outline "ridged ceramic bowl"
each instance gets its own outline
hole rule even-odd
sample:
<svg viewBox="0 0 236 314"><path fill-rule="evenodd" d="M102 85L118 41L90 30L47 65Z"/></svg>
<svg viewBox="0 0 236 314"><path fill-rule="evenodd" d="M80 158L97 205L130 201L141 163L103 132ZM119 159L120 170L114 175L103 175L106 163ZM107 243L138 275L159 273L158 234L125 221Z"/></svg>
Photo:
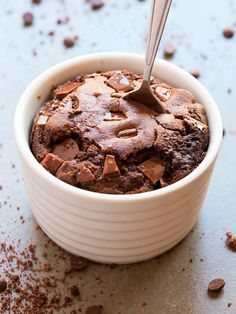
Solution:
<svg viewBox="0 0 236 314"><path fill-rule="evenodd" d="M40 75L26 88L18 103L15 116L15 136L20 155L23 172L33 213L38 223L47 235L60 246L71 253L83 256L95 261L110 263L130 263L145 260L158 255L172 248L188 234L196 222L206 194L214 165L222 138L222 126L220 114L213 99L207 90L192 76L180 68L162 60L157 60L154 66L153 75L174 86L186 89L192 92L196 99L205 106L208 118L210 130L210 142L207 154L202 163L190 174L176 183L159 190L131 195L114 195L95 193L71 186L58 179L45 170L34 157L29 146L29 135L33 118L40 105L48 98L52 85L57 85L80 73L90 73L98 70L103 71L118 69L127 69L142 73L144 61L143 55L124 53L101 53L76 57L56 65Z"/></svg>

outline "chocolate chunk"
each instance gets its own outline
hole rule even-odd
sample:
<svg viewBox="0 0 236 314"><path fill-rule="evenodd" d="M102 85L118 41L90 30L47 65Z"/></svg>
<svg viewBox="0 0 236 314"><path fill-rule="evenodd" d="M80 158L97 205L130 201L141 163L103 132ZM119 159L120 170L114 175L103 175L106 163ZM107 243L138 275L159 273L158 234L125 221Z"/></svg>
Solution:
<svg viewBox="0 0 236 314"><path fill-rule="evenodd" d="M49 117L44 115L40 115L37 121L37 125L42 126L46 125L46 121L47 122Z"/></svg>
<svg viewBox="0 0 236 314"><path fill-rule="evenodd" d="M164 57L167 59L171 59L174 55L176 51L176 49L171 43L167 43L164 47Z"/></svg>
<svg viewBox="0 0 236 314"><path fill-rule="evenodd" d="M87 268L88 264L88 260L86 258L79 256L72 256L71 259L71 266L72 270L76 271L80 271L86 268Z"/></svg>
<svg viewBox="0 0 236 314"><path fill-rule="evenodd" d="M168 87L167 88L165 84L161 84L163 85L158 85L155 89L154 91L157 97L162 101L167 101L171 96L171 91Z"/></svg>
<svg viewBox="0 0 236 314"><path fill-rule="evenodd" d="M234 30L230 28L225 28L223 31L223 36L228 39L232 38L234 35Z"/></svg>
<svg viewBox="0 0 236 314"><path fill-rule="evenodd" d="M118 167L116 163L115 157L112 155L106 155L105 161L104 163L103 174L104 176L113 175L120 175L120 172Z"/></svg>
<svg viewBox="0 0 236 314"><path fill-rule="evenodd" d="M79 148L77 144L73 139L69 138L60 143L55 145L53 149L53 154L56 155L63 160L70 160L74 159L79 152Z"/></svg>
<svg viewBox="0 0 236 314"><path fill-rule="evenodd" d="M51 173L54 174L56 173L58 169L61 165L63 161L59 157L54 155L55 154L49 153L48 153L41 163L42 166Z"/></svg>
<svg viewBox="0 0 236 314"><path fill-rule="evenodd" d="M138 133L137 129L135 128L130 128L132 129L127 129L123 130L118 133L118 137L133 137L137 135Z"/></svg>
<svg viewBox="0 0 236 314"><path fill-rule="evenodd" d="M0 293L1 293L7 289L7 283L4 279L0 279Z"/></svg>
<svg viewBox="0 0 236 314"><path fill-rule="evenodd" d="M213 292L217 292L221 291L224 286L225 286L225 282L224 279L220 278L217 278L213 280L208 284L208 291Z"/></svg>
<svg viewBox="0 0 236 314"><path fill-rule="evenodd" d="M74 46L75 42L75 38L69 37L65 37L63 41L63 43L66 48L70 48Z"/></svg>
<svg viewBox="0 0 236 314"><path fill-rule="evenodd" d="M233 251L236 251L236 238L233 234L232 232L226 232L227 240L226 238L226 243L227 247Z"/></svg>
<svg viewBox="0 0 236 314"><path fill-rule="evenodd" d="M39 4L43 1L41 0L32 0L32 3L35 4Z"/></svg>
<svg viewBox="0 0 236 314"><path fill-rule="evenodd" d="M184 120L185 122L193 128L198 128L199 130L203 130L207 128L207 127L208 126L203 123L189 116L190 117L186 117Z"/></svg>
<svg viewBox="0 0 236 314"><path fill-rule="evenodd" d="M78 183L84 183L89 182L95 179L95 177L89 168L83 163L81 163L78 167L78 172L76 176L76 179Z"/></svg>
<svg viewBox="0 0 236 314"><path fill-rule="evenodd" d="M66 134L69 137L74 126L74 124L72 120L68 117L68 112L69 111L64 108L60 108L60 110L56 111L51 115L46 124L44 130L44 140L47 144L47 145L52 143L50 142L54 142L61 139L61 138L65 138Z"/></svg>
<svg viewBox="0 0 236 314"><path fill-rule="evenodd" d="M124 113L120 112L107 112L104 116L103 120L106 121L120 121L126 119L127 117Z"/></svg>
<svg viewBox="0 0 236 314"><path fill-rule="evenodd" d="M75 81L70 81L66 83L57 87L57 88L53 90L53 96L62 96L67 94L71 92L77 88L81 85L81 82Z"/></svg>
<svg viewBox="0 0 236 314"><path fill-rule="evenodd" d="M189 111L191 115L191 117L196 119L197 120L198 120L204 124L208 125L207 124L207 122L205 110L203 106L204 105L202 105L198 103L194 103L189 106Z"/></svg>
<svg viewBox="0 0 236 314"><path fill-rule="evenodd" d="M87 0L91 6L92 10L97 10L101 9L104 5L104 2L101 0Z"/></svg>
<svg viewBox="0 0 236 314"><path fill-rule="evenodd" d="M184 127L183 121L180 119L175 118L174 115L170 114L161 114L157 116L156 115L156 119L163 127L171 130L175 130L180 132L184 132L185 128Z"/></svg>
<svg viewBox="0 0 236 314"><path fill-rule="evenodd" d="M120 72L115 72L109 79L106 83L117 91L119 92L120 91L127 92L133 90L133 88L131 84L130 84L128 79Z"/></svg>
<svg viewBox="0 0 236 314"><path fill-rule="evenodd" d="M112 93L111 96L115 98L122 98L124 95L124 93L120 93L114 92L116 93Z"/></svg>
<svg viewBox="0 0 236 314"><path fill-rule="evenodd" d="M23 22L25 27L30 26L33 24L34 18L34 16L31 12L27 12L23 14Z"/></svg>
<svg viewBox="0 0 236 314"><path fill-rule="evenodd" d="M91 306L87 308L85 314L102 314L103 312L103 307L100 305L93 305L95 306Z"/></svg>
<svg viewBox="0 0 236 314"><path fill-rule="evenodd" d="M70 288L70 290L72 295L75 297L80 295L80 291L78 286L74 285Z"/></svg>
<svg viewBox="0 0 236 314"><path fill-rule="evenodd" d="M77 165L76 161L72 160L74 161L67 161L63 162L59 169L57 171L55 175L56 175L56 177L65 182L72 185L76 185L76 181Z"/></svg>
<svg viewBox="0 0 236 314"><path fill-rule="evenodd" d="M162 177L165 171L165 163L160 159L156 157L152 157L154 158L149 159L138 166L138 168L154 185Z"/></svg>

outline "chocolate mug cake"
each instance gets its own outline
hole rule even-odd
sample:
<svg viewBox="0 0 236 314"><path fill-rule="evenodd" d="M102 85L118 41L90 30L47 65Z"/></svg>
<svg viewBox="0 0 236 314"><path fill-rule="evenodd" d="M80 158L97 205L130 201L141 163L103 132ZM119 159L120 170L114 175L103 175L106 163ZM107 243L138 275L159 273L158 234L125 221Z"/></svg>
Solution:
<svg viewBox="0 0 236 314"><path fill-rule="evenodd" d="M151 87L156 95L164 105L166 112L161 114L140 103L122 98L125 93L139 87L143 76L126 70L118 70L101 73L96 73L78 76L53 89L50 98L39 109L34 119L30 139L31 148L34 155L44 168L59 179L74 186L91 191L103 193L118 194L140 193L162 188L179 180L194 170L204 158L208 147L209 139L208 125L204 107L195 101L194 96L188 91L173 87L155 78L151 78Z"/></svg>

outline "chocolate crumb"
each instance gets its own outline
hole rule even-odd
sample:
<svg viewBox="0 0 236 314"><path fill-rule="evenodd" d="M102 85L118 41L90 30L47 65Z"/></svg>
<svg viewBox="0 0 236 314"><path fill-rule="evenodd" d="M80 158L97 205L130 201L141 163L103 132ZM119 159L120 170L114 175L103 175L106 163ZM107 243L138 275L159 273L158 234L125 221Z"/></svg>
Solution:
<svg viewBox="0 0 236 314"><path fill-rule="evenodd" d="M97 10L101 9L104 5L104 2L101 0L87 0L91 6L92 10Z"/></svg>
<svg viewBox="0 0 236 314"><path fill-rule="evenodd" d="M221 278L217 278L213 280L208 284L208 291L213 292L217 292L221 291L225 284L225 283L224 279Z"/></svg>
<svg viewBox="0 0 236 314"><path fill-rule="evenodd" d="M34 16L31 12L27 12L23 14L23 22L25 27L30 26L33 24L34 18Z"/></svg>
<svg viewBox="0 0 236 314"><path fill-rule="evenodd" d="M233 234L232 232L226 232L227 239L226 240L226 246L233 251L236 251L236 238Z"/></svg>
<svg viewBox="0 0 236 314"><path fill-rule="evenodd" d="M4 279L0 279L0 293L6 290L7 288L7 283Z"/></svg>
<svg viewBox="0 0 236 314"><path fill-rule="evenodd" d="M164 57L167 59L171 59L174 55L176 51L176 49L171 43L167 43L164 47Z"/></svg>
<svg viewBox="0 0 236 314"><path fill-rule="evenodd" d="M72 48L73 47L75 43L75 39L70 37L66 37L65 39L64 37L63 43L66 48Z"/></svg>
<svg viewBox="0 0 236 314"><path fill-rule="evenodd" d="M230 301L227 306L230 307L231 307L232 303Z"/></svg>
<svg viewBox="0 0 236 314"><path fill-rule="evenodd" d="M70 289L72 295L75 296L75 297L80 295L80 291L78 287L79 286L73 285Z"/></svg>
<svg viewBox="0 0 236 314"><path fill-rule="evenodd" d="M86 310L85 314L101 314L103 313L103 309L102 305L95 305L88 307Z"/></svg>
<svg viewBox="0 0 236 314"><path fill-rule="evenodd" d="M35 4L39 4L43 1L41 0L32 0L32 3Z"/></svg>
<svg viewBox="0 0 236 314"><path fill-rule="evenodd" d="M200 77L200 72L197 70L192 70L194 71L190 71L190 74L197 79Z"/></svg>
<svg viewBox="0 0 236 314"><path fill-rule="evenodd" d="M223 36L228 39L232 38L234 35L234 30L230 28L225 28L223 31Z"/></svg>
<svg viewBox="0 0 236 314"><path fill-rule="evenodd" d="M71 266L72 270L79 271L84 269L87 268L88 264L88 260L86 258L78 256L72 256L71 259Z"/></svg>

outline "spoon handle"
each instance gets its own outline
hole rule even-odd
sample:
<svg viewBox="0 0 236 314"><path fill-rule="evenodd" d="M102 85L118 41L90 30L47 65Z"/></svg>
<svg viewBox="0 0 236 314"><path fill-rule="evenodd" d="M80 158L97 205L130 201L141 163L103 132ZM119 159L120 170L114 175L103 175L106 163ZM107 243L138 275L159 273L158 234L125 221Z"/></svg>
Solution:
<svg viewBox="0 0 236 314"><path fill-rule="evenodd" d="M144 71L143 80L149 84L151 74L153 65L159 45L162 35L167 18L172 0L152 0L151 10L151 14L149 30L149 34L146 54Z"/></svg>

